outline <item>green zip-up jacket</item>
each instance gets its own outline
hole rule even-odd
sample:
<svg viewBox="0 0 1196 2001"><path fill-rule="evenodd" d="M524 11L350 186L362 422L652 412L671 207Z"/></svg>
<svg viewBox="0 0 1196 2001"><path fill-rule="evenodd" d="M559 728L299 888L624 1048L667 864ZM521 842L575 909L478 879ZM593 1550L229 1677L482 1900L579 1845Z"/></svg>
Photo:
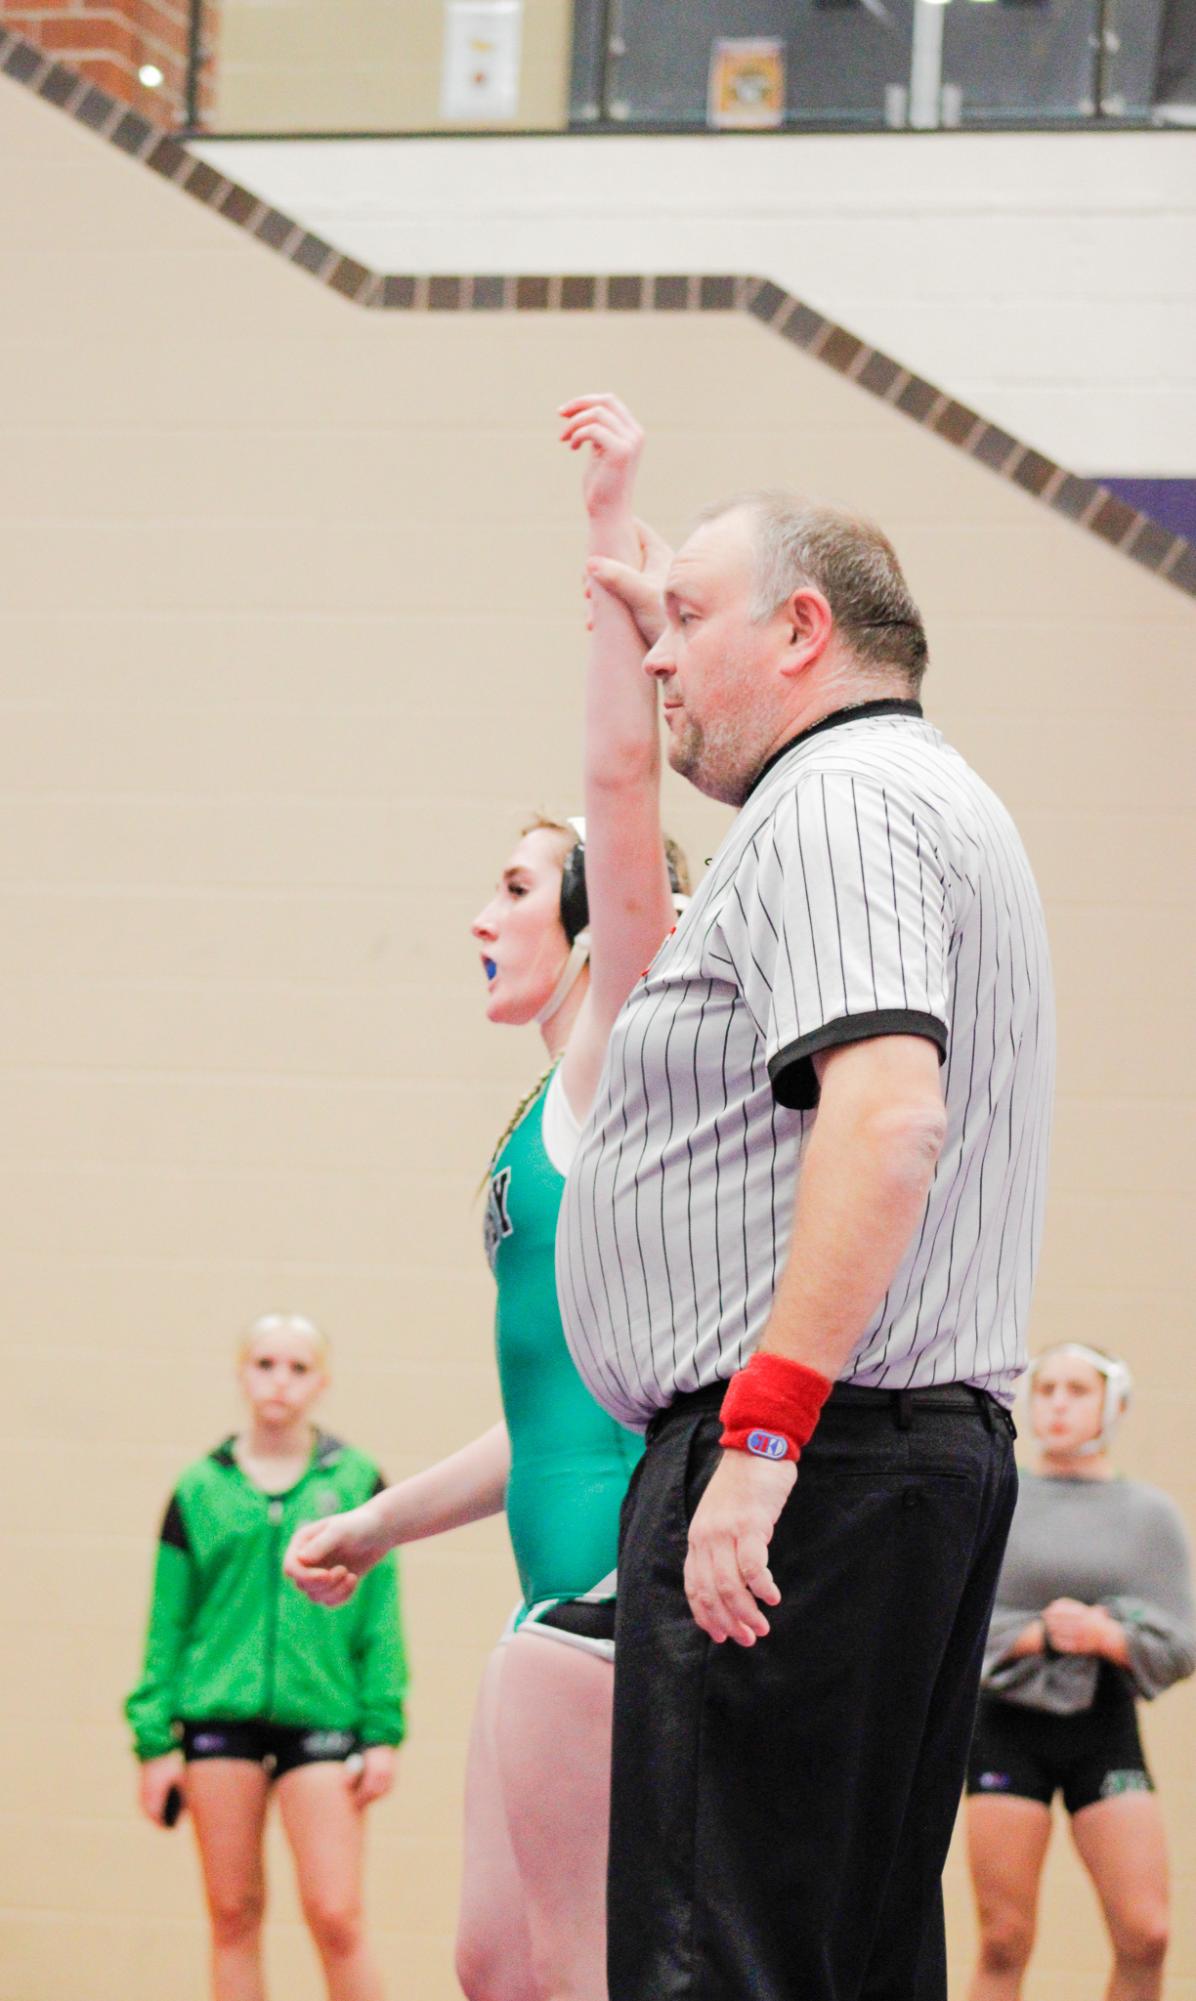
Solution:
<svg viewBox="0 0 1196 2001"><path fill-rule="evenodd" d="M282 1558L293 1533L304 1522L359 1505L384 1485L376 1466L361 1453L326 1434L319 1434L307 1472L286 1492L270 1496L248 1480L236 1462L231 1439L186 1470L166 1510L159 1541L142 1676L124 1706L141 1760L175 1749L177 1722L260 1719L281 1725L355 1731L364 1743L397 1744L403 1737L407 1670L400 1615L397 1564L391 1555L364 1576L348 1604L333 1610L314 1605L282 1574Z"/></svg>

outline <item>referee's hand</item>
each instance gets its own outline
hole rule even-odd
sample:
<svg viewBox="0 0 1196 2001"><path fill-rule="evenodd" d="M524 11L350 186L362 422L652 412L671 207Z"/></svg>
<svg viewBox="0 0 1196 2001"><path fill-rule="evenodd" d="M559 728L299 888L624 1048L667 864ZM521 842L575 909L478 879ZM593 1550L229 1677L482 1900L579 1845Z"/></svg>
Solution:
<svg viewBox="0 0 1196 2001"><path fill-rule="evenodd" d="M770 1624L760 1605L778 1605L781 1596L768 1567L768 1547L775 1524L797 1478L797 1466L792 1460L773 1462L734 1449L726 1450L699 1503L691 1523L684 1579L687 1599L696 1622L718 1644L728 1639L747 1647L770 1632Z"/></svg>

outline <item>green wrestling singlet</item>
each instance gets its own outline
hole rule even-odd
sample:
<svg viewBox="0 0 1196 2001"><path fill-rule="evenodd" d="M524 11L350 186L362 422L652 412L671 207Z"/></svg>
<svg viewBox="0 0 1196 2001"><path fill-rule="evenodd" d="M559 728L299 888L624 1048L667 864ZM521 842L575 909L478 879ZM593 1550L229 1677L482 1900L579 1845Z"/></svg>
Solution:
<svg viewBox="0 0 1196 2001"><path fill-rule="evenodd" d="M564 1336L555 1283L555 1237L565 1178L550 1156L544 1134L545 1107L551 1091L564 1092L556 1070L545 1081L498 1150L489 1172L485 1232L486 1252L497 1283L496 1344L501 1394L512 1453L505 1511L524 1598L515 1623L564 1601L611 1595L616 1564L619 1511L632 1472L643 1452L643 1440L601 1410L579 1377Z"/></svg>

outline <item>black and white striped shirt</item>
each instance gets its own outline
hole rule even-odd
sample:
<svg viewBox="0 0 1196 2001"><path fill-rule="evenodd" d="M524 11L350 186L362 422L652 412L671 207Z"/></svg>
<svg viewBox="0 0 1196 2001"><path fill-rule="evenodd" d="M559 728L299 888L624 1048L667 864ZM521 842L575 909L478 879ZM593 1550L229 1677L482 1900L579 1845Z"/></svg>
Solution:
<svg viewBox="0 0 1196 2001"><path fill-rule="evenodd" d="M941 1050L948 1130L920 1225L884 1299L843 1374L856 1382L902 1388L964 1380L1009 1401L1024 1360L1024 1336L1043 1214L1054 1061L1053 995L1042 910L1022 843L1004 807L910 702L884 700L837 712L806 731L766 765L687 910L616 1019L598 1092L569 1175L557 1238L558 1286L566 1333L578 1367L597 1399L620 1420L639 1427L677 1395L731 1376L759 1345L789 1248L798 1178L818 1099L811 1053L882 1033L927 1035Z"/></svg>

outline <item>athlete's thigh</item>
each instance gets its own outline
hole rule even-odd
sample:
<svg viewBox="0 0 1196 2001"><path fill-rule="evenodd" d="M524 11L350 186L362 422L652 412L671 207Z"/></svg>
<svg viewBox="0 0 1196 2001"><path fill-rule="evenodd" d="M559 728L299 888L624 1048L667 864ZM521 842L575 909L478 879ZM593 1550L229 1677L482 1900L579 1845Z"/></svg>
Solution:
<svg viewBox="0 0 1196 2001"><path fill-rule="evenodd" d="M530 1943L521 1882L506 1817L498 1758L498 1717L509 1645L496 1647L488 1662L474 1711L466 1766L462 1884L457 1946L458 1960L463 1976L466 1966L483 1969L499 1994L532 1994Z"/></svg>
<svg viewBox="0 0 1196 2001"><path fill-rule="evenodd" d="M275 1781L279 1811L294 1860L303 1905L344 1910L354 1908L360 1899L364 1812L355 1802L345 1762L329 1760L296 1766Z"/></svg>
<svg viewBox="0 0 1196 2001"><path fill-rule="evenodd" d="M508 1825L525 1894L535 1962L545 1992L605 1998L605 1885L608 1843L613 1670L610 1662L571 1643L524 1631L509 1644L499 1719L499 1758Z"/></svg>
<svg viewBox="0 0 1196 2001"><path fill-rule="evenodd" d="M999 1924L1013 1915L1032 1923L1052 1825L1050 1808L1038 1800L1006 1795L1001 1797L977 1795L966 1799L967 1851L982 1927Z"/></svg>
<svg viewBox="0 0 1196 2001"><path fill-rule="evenodd" d="M1164 1826L1157 1795L1146 1790L1126 1793L1095 1802L1077 1811L1072 1820L1073 1838L1081 1858L1092 1879L1115 1942L1123 1935L1135 1935L1164 1927L1168 1908L1168 1861Z"/></svg>
<svg viewBox="0 0 1196 2001"><path fill-rule="evenodd" d="M247 1897L261 1894L264 1883L262 1840L270 1783L261 1765L250 1760L215 1758L190 1761L186 1769L185 1789L187 1806L193 1822L209 1902L217 1909L231 1909Z"/></svg>

